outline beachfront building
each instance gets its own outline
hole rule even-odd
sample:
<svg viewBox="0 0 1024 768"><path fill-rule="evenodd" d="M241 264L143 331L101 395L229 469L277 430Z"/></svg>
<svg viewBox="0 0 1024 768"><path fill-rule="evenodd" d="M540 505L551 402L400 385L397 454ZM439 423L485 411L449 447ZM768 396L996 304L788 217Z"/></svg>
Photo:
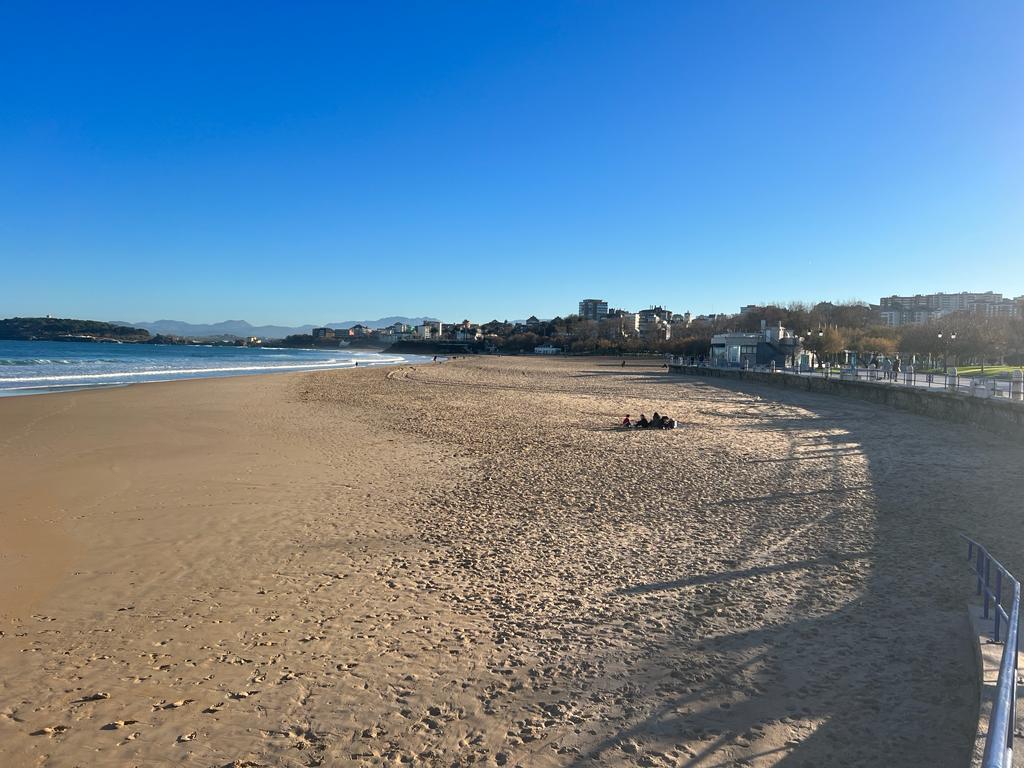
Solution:
<svg viewBox="0 0 1024 768"><path fill-rule="evenodd" d="M542 345L534 348L534 354L545 355L556 355L562 352L561 348L549 345Z"/></svg>
<svg viewBox="0 0 1024 768"><path fill-rule="evenodd" d="M579 309L578 313L581 318L588 320L598 321L608 315L608 302L600 299L584 299L579 302Z"/></svg>
<svg viewBox="0 0 1024 768"><path fill-rule="evenodd" d="M320 327L312 329L312 335L314 339L328 339L335 338L335 330L328 327Z"/></svg>
<svg viewBox="0 0 1024 768"><path fill-rule="evenodd" d="M757 364L757 349L762 340L761 333L731 332L713 335L711 341L710 357L712 365L721 366L752 367Z"/></svg>
<svg viewBox="0 0 1024 768"><path fill-rule="evenodd" d="M771 326L762 320L760 332L730 332L715 334L711 340L710 358L712 365L727 367L753 367L757 365L769 365L773 363L778 367L784 367L791 362L795 364L802 353L802 339L779 323ZM811 363L805 360L800 362Z"/></svg>
<svg viewBox="0 0 1024 768"><path fill-rule="evenodd" d="M664 341L671 339L671 325L673 314L670 310L655 306L638 312L638 323L640 336L651 341Z"/></svg>
<svg viewBox="0 0 1024 768"><path fill-rule="evenodd" d="M443 326L441 322L428 321L416 327L414 334L418 339L427 340L441 337L443 330Z"/></svg>

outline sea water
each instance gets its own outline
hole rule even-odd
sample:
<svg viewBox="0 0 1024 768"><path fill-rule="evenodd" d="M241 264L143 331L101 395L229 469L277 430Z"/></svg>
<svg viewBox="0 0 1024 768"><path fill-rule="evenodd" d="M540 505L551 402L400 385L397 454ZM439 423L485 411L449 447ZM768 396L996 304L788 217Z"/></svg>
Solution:
<svg viewBox="0 0 1024 768"><path fill-rule="evenodd" d="M300 349L201 345L174 345L33 341L0 341L0 396L32 394L104 386L193 378L217 377L280 372L325 370L426 361L431 358L377 352L323 349L311 350Z"/></svg>

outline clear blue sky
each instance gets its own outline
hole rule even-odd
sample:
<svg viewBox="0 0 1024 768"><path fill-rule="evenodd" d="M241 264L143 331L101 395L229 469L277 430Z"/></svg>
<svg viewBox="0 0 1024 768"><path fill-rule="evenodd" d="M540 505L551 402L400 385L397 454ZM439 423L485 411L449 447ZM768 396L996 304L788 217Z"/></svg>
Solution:
<svg viewBox="0 0 1024 768"><path fill-rule="evenodd" d="M45 314L134 321L170 318L202 322L231 318L290 324L403 314L479 320L567 314L583 296L634 309L661 302L678 311L736 311L742 303L797 299L876 299L894 292L989 290L1024 295L1024 5L1018 0L635 2L195 3L47 3L26 1L0 4L0 316Z"/></svg>

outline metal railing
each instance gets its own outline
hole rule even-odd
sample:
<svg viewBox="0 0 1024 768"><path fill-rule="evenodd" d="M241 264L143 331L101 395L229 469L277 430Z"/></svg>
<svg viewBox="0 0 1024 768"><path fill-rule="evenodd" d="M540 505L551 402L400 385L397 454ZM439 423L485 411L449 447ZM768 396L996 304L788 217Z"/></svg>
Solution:
<svg viewBox="0 0 1024 768"><path fill-rule="evenodd" d="M1005 622L1004 646L1000 662L995 698L989 720L982 763L982 768L1010 768L1012 764L1013 741L1016 715L1019 611L1021 590L1019 581L982 546L971 538L961 535L968 545L967 558L977 579L977 594L983 597L983 617L989 619L990 603L994 615L993 642L1001 642L1001 626ZM1004 607L1004 595L1008 587L1011 594L1009 610ZM993 570L996 583L992 584Z"/></svg>
<svg viewBox="0 0 1024 768"><path fill-rule="evenodd" d="M1018 370L1009 378L959 375L954 367L949 373L915 372L912 367L897 373L874 368L836 367L810 368L789 367L721 365L684 357L670 357L669 364L675 366L706 367L760 372L849 381L865 381L885 385L951 393L970 397L1002 399L1013 402L1024 402L1024 376Z"/></svg>

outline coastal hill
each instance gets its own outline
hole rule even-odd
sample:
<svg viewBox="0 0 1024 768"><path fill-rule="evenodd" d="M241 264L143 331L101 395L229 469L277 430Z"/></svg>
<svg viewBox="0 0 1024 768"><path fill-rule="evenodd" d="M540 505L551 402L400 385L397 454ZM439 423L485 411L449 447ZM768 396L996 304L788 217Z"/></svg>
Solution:
<svg viewBox="0 0 1024 768"><path fill-rule="evenodd" d="M52 318L25 318L16 317L0 320L0 340L108 340L139 342L149 340L150 334L147 330L126 325L87 320Z"/></svg>
<svg viewBox="0 0 1024 768"><path fill-rule="evenodd" d="M201 338L229 336L243 338L254 336L265 338L282 338L292 335L303 335L310 334L315 325L310 324L294 327L269 325L255 326L243 320L231 320L210 324L197 324L174 320L164 319L150 322L146 321L131 323L123 321L111 321L117 325L131 325L156 334L193 338ZM432 318L413 318L394 316L371 320L352 320L326 323L326 327L338 328L349 327L358 324L374 329L386 327L397 322L416 325Z"/></svg>
<svg viewBox="0 0 1024 768"><path fill-rule="evenodd" d="M230 320L212 324L197 324L173 320L132 323L121 321L99 321L64 318L38 317L16 317L0 320L0 340L83 340L104 339L135 342L160 341L171 339L235 339L255 336L267 339L279 339L291 336L309 336L315 325L306 325L295 327L267 325L255 326L243 320ZM415 318L392 316L374 320L330 322L326 327L345 328L359 324L371 329L383 328L398 322L415 325L432 319L423 317Z"/></svg>

